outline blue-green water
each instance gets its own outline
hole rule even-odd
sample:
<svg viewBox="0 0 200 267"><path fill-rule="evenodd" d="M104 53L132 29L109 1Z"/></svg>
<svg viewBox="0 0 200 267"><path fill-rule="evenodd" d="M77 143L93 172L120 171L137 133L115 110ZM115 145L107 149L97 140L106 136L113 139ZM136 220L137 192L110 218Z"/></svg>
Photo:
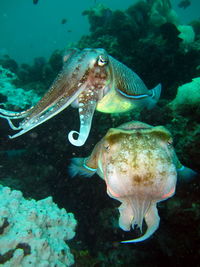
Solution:
<svg viewBox="0 0 200 267"><path fill-rule="evenodd" d="M60 0L55 2L55 0L40 0L35 6L32 0L20 0L16 1L8 0L0 0L0 55L6 53L16 60L21 63L27 63L32 61L34 57L42 56L49 57L52 52L56 49L62 49L68 45L79 40L81 36L88 33L89 27L87 19L81 15L83 11L92 7L99 3L101 3L114 10L119 9L125 10L129 6L137 2L136 0L102 0L80 0L74 1ZM180 20L184 23L199 17L199 0L192 0L192 5L185 9L178 8L179 0L171 0L173 7L180 17ZM67 20L66 24L61 24L63 18Z"/></svg>

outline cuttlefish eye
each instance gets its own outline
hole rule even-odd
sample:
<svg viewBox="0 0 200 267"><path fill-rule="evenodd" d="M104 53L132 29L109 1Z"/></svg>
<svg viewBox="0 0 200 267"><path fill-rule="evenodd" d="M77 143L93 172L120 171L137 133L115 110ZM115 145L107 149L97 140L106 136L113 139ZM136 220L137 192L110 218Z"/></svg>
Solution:
<svg viewBox="0 0 200 267"><path fill-rule="evenodd" d="M107 152L108 151L110 150L110 146L109 143L105 142L107 143L104 143L104 148Z"/></svg>
<svg viewBox="0 0 200 267"><path fill-rule="evenodd" d="M173 139L171 137L167 142L168 147L169 146L172 146L173 144Z"/></svg>
<svg viewBox="0 0 200 267"><path fill-rule="evenodd" d="M107 64L108 63L108 59L107 56L103 55L99 55L97 62L97 63L99 66L103 66Z"/></svg>

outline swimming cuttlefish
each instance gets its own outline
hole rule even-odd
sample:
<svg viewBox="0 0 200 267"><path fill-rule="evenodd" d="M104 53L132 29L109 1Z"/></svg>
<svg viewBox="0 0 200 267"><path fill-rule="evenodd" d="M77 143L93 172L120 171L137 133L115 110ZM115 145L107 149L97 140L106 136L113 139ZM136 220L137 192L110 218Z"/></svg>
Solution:
<svg viewBox="0 0 200 267"><path fill-rule="evenodd" d="M155 232L159 225L160 220L156 206L158 202L165 200L174 195L177 181L177 173L184 179L194 176L195 172L188 168L183 166L179 161L174 150L172 143L172 137L169 131L165 127L161 126L153 127L147 124L140 122L130 122L122 125L117 128L112 128L108 130L107 134L103 137L101 141L97 143L89 157L85 158L74 158L69 168L70 176L74 176L78 174L91 177L95 172L105 181L108 195L122 203L119 208L120 215L119 220L119 227L125 231L129 231L136 226L142 231L143 218L147 224L147 229L144 235L138 238L121 242L128 243L144 241L148 238Z"/></svg>
<svg viewBox="0 0 200 267"><path fill-rule="evenodd" d="M16 134L9 138L14 138L27 132L51 118L69 106L70 104L74 107L78 108L80 120L80 128L79 132L75 131L71 131L68 135L69 141L76 146L82 146L86 141L90 131L92 119L95 110L107 113L124 112L133 109L136 105L152 108L160 96L161 88L160 84L152 90L148 90L146 86L136 73L112 57L103 49L84 49L81 51L77 49L70 50L63 58L64 64L63 69L51 86L49 90L37 104L26 111L18 112L8 111L4 109L0 109L0 117L7 119L12 130L21 130ZM23 118L18 127L14 126L11 120L19 119ZM78 135L77 140L73 135Z"/></svg>

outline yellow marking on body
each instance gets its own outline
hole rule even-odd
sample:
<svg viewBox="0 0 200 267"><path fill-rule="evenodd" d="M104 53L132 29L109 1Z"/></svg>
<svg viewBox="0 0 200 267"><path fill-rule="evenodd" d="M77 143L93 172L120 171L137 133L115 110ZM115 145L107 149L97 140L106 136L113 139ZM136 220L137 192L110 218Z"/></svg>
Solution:
<svg viewBox="0 0 200 267"><path fill-rule="evenodd" d="M98 102L97 107L96 109L100 112L107 113L119 113L128 111L132 109L133 109L134 105L129 99L122 98L114 89L111 89L110 92L109 92Z"/></svg>

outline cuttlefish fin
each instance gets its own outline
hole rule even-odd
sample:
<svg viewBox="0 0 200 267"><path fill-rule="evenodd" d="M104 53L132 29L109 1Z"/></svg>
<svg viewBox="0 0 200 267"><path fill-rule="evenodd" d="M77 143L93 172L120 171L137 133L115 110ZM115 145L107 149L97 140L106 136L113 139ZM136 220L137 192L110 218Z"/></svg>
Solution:
<svg viewBox="0 0 200 267"><path fill-rule="evenodd" d="M160 97L162 87L161 84L158 84L157 86L150 90L151 94L149 103L148 104L147 109L152 109L158 101Z"/></svg>
<svg viewBox="0 0 200 267"><path fill-rule="evenodd" d="M160 219L156 205L156 203L152 203L145 215L145 221L147 225L147 229L144 235L138 238L130 240L122 241L120 242L123 243L134 243L143 241L149 238L157 229L159 225Z"/></svg>
<svg viewBox="0 0 200 267"><path fill-rule="evenodd" d="M88 137L91 127L92 120L94 112L96 108L97 102L97 97L95 93L89 95L88 90L86 91L85 91L79 95L79 109L80 127L79 132L75 131L71 131L68 135L68 140L69 138L70 143L76 146L82 146L86 141ZM74 134L78 134L78 138L76 139L74 138Z"/></svg>
<svg viewBox="0 0 200 267"><path fill-rule="evenodd" d="M98 160L99 152L101 144L101 141L95 145L95 146L90 156L85 158L73 158L71 159L71 163L69 166L68 170L71 177L76 177L74 176L78 175L86 177L90 177L96 173L97 172L98 164Z"/></svg>
<svg viewBox="0 0 200 267"><path fill-rule="evenodd" d="M174 163L176 167L178 178L178 182L181 182L186 183L191 181L195 178L196 178L198 173L187 167L183 165L182 165L177 156L174 150L173 157Z"/></svg>
<svg viewBox="0 0 200 267"><path fill-rule="evenodd" d="M161 92L162 86L163 85L159 84L157 86L150 90L152 99L153 99L157 102L159 100Z"/></svg>
<svg viewBox="0 0 200 267"><path fill-rule="evenodd" d="M183 165L181 167L177 169L178 179L179 177L180 182L187 182L185 183L192 181L196 176L197 178L197 175L198 173L187 167Z"/></svg>
<svg viewBox="0 0 200 267"><path fill-rule="evenodd" d="M71 48L67 49L68 50L64 53L63 58L63 63L67 63L72 57L73 56L77 53L81 52L80 51L80 49L74 48Z"/></svg>
<svg viewBox="0 0 200 267"><path fill-rule="evenodd" d="M90 177L94 175L97 170L98 169L90 167L87 163L88 158L72 158L71 161L71 163L68 169L69 173L71 177L76 177L74 176L78 175L86 177Z"/></svg>

